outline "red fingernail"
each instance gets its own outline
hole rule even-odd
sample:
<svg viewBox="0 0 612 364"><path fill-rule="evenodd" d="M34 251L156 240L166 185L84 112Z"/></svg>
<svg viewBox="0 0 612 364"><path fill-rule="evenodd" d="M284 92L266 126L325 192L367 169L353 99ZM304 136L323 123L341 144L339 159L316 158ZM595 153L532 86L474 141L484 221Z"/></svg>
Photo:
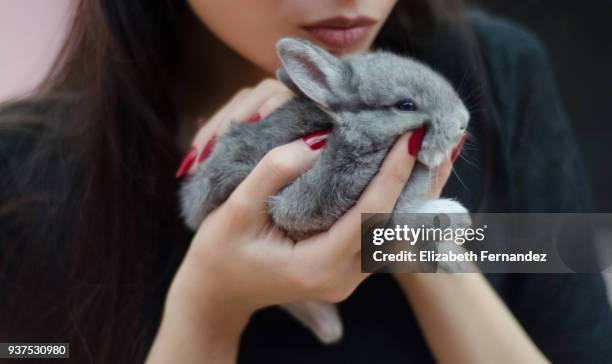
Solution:
<svg viewBox="0 0 612 364"><path fill-rule="evenodd" d="M414 130L408 141L408 151L410 155L415 156L417 155L421 147L422 142L426 131L426 126L422 126Z"/></svg>
<svg viewBox="0 0 612 364"><path fill-rule="evenodd" d="M316 150L321 148L326 144L326 140L331 130L329 129L326 130L322 130L306 136L302 138L305 143L313 150Z"/></svg>
<svg viewBox="0 0 612 364"><path fill-rule="evenodd" d="M199 117L196 122L199 129L200 128L208 121L208 118L206 117Z"/></svg>
<svg viewBox="0 0 612 364"><path fill-rule="evenodd" d="M259 112L258 112L254 114L245 121L248 123L255 123L261 120L261 116Z"/></svg>
<svg viewBox="0 0 612 364"><path fill-rule="evenodd" d="M183 159L182 163L181 164L176 173L176 178L180 178L180 177L184 176L191 167L196 158L197 154L197 150L195 147L191 147Z"/></svg>
<svg viewBox="0 0 612 364"><path fill-rule="evenodd" d="M198 159L198 163L202 162L209 156L212 151L217 139L217 135L215 133L207 143L201 153Z"/></svg>
<svg viewBox="0 0 612 364"><path fill-rule="evenodd" d="M451 156L451 161L454 163L458 157L464 144L467 137L467 135L465 132L457 146L453 149Z"/></svg>

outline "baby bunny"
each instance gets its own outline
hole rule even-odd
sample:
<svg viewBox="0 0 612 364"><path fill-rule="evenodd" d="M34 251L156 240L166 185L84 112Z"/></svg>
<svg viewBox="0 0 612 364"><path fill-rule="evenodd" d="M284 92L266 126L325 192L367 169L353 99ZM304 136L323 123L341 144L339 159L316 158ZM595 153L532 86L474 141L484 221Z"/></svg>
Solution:
<svg viewBox="0 0 612 364"><path fill-rule="evenodd" d="M208 213L223 202L268 151L275 147L324 129L331 129L325 148L312 168L305 172L268 201L269 213L274 223L295 240L327 229L356 202L362 192L378 170L386 154L398 136L410 130L426 126L426 131L413 173L396 204L394 212L467 213L466 209L456 201L447 199L425 200L421 198L429 189L432 173L439 164L450 156L452 150L464 136L469 119L469 113L452 86L441 76L427 66L412 59L384 51L380 51L337 58L323 49L301 39L286 37L277 42L277 52L283 66L277 71L277 77L298 96L255 124L233 123L229 131L218 138L214 150L191 178L185 181L180 190L182 215L187 225L195 230ZM342 337L342 324L334 304L311 301L283 305L287 310L308 327L325 343L334 342ZM469 225L470 221L453 221L453 225Z"/></svg>

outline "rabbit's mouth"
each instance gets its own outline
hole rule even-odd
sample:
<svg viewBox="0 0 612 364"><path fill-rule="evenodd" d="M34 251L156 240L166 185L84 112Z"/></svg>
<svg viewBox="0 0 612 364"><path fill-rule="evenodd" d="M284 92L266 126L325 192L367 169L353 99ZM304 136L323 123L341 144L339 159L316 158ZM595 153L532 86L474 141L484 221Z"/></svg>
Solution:
<svg viewBox="0 0 612 364"><path fill-rule="evenodd" d="M453 149L461 140L463 136L464 132L455 132L454 127L452 132L448 129L442 129L434 127L427 127L417 158L421 163L430 168L436 168L444 161L450 158Z"/></svg>
<svg viewBox="0 0 612 364"><path fill-rule="evenodd" d="M435 168L439 166L444 160L448 158L447 154L440 151L433 151L421 149L418 156L418 161L430 168Z"/></svg>

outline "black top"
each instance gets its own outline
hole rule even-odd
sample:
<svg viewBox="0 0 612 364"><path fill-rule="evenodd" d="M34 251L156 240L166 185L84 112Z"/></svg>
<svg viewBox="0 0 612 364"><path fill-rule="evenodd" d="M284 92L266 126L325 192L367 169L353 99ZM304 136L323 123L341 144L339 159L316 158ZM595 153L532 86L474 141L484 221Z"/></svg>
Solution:
<svg viewBox="0 0 612 364"><path fill-rule="evenodd" d="M498 116L490 126L495 164L486 176L485 159L478 141L464 149L468 162L460 157L455 166L457 174L451 177L444 191L445 195L458 198L470 211L537 212L572 212L589 210L590 203L579 156L570 127L562 110L545 52L537 40L527 32L513 24L481 15L472 15L470 21L476 32L485 58L486 76L484 91L491 96ZM391 276L381 274L370 277L339 307L345 327L344 339L336 345L323 346L305 329L285 312L275 307L257 312L244 333L239 354L239 363L428 363L434 361L405 297ZM612 315L601 274L486 274L487 278L533 340L549 359L556 363L612 363ZM13 183L10 177L20 162L15 156L29 139L0 134L0 205L5 198L28 193ZM2 311L2 304L20 287L8 277L0 277L0 317L12 314ZM8 219L0 222L0 244L15 230L38 234L36 227L14 227ZM39 218L44 222L46 209L41 209ZM61 178L55 178L54 185L62 184Z"/></svg>
<svg viewBox="0 0 612 364"><path fill-rule="evenodd" d="M588 210L590 203L584 175L571 130L561 107L545 51L536 38L515 24L474 13L469 19L476 32L485 58L487 84L483 86L492 95L499 118L499 125L491 125L497 140L494 146L496 169L491 175L485 195L481 195L485 171L478 143L463 149L467 160L460 158L455 165L456 173L451 176L443 194L457 198L473 212L484 205L486 210L497 212L575 212ZM325 347L281 309L271 308L256 313L243 336L238 363L425 363L434 362L405 297L390 275L376 274L366 280L339 308L346 331L341 343ZM533 340L553 363L612 363L612 314L601 274L485 274L488 279Z"/></svg>

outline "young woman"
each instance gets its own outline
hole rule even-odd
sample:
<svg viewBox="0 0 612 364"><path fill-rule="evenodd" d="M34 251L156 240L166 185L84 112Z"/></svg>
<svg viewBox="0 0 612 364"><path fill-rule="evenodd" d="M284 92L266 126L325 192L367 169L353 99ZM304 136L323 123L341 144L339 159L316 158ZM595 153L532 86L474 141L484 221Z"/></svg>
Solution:
<svg viewBox="0 0 612 364"><path fill-rule="evenodd" d="M45 83L27 98L3 105L0 114L0 342L69 342L73 362L222 363L432 362L451 363L508 362L609 362L612 358L612 317L600 275L375 275L368 278L359 270L359 213L390 211L415 162L413 154L420 141L410 133L398 138L378 173L356 204L328 231L294 244L271 226L262 210L265 199L312 165L324 146L324 136L307 136L271 151L224 204L215 210L193 235L182 225L177 208L177 186L204 160L231 120L255 122L294 96L272 76L278 65L273 46L282 35L305 37L339 55L384 48L419 58L450 78L472 110L471 139L462 159L444 162L429 197L455 196L472 211L553 212L585 211L590 207L576 148L558 100L544 52L535 38L513 25L479 14L466 14L458 0L355 1L243 0L168 0L153 2L80 0L65 47ZM342 342L326 347L274 305L306 298L340 302L345 331Z"/></svg>

